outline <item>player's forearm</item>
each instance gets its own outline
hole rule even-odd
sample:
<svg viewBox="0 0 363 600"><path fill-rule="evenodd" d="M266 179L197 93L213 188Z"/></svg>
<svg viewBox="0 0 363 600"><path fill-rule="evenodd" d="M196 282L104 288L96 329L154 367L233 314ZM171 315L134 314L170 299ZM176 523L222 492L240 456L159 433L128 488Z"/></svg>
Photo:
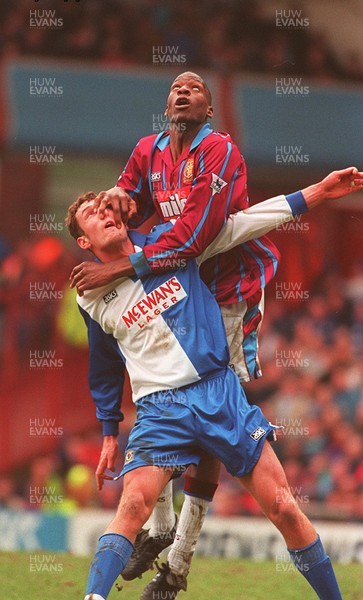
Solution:
<svg viewBox="0 0 363 600"><path fill-rule="evenodd" d="M323 187L321 182L311 185L301 190L308 208L310 210L326 201L328 197Z"/></svg>
<svg viewBox="0 0 363 600"><path fill-rule="evenodd" d="M124 276L135 276L135 271L129 257L122 257L122 258L106 263L104 263L105 269L104 275L108 282L110 282Z"/></svg>

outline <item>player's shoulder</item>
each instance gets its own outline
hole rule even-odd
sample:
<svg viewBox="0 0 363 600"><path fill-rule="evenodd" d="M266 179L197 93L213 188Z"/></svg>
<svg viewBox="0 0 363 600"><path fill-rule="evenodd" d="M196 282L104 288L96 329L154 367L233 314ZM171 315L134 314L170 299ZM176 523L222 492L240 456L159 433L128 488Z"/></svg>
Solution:
<svg viewBox="0 0 363 600"><path fill-rule="evenodd" d="M219 131L215 130L212 130L209 135L205 137L201 144L203 148L212 146L216 148L220 147L224 149L228 144L232 144L233 147L237 147L236 146L228 132Z"/></svg>
<svg viewBox="0 0 363 600"><path fill-rule="evenodd" d="M235 156L239 158L244 162L244 158L235 142L233 140L230 134L227 132L212 130L208 136L204 138L204 139L200 145L200 150L204 152L208 150L216 153L224 153L228 152L229 155L231 153Z"/></svg>
<svg viewBox="0 0 363 600"><path fill-rule="evenodd" d="M137 146L139 148L140 152L149 151L151 150L154 145L157 138L158 138L159 134L150 134L152 135L145 136L139 139Z"/></svg>

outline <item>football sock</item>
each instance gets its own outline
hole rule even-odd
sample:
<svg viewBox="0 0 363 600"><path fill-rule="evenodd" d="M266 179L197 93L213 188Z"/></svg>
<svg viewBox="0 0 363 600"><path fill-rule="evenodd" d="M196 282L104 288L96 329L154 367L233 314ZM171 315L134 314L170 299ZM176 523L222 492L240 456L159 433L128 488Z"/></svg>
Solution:
<svg viewBox="0 0 363 600"><path fill-rule="evenodd" d="M200 532L210 503L206 500L187 495L184 500L177 528L175 539L168 555L169 566L174 573L178 575L186 575L188 574L198 538Z"/></svg>
<svg viewBox="0 0 363 600"><path fill-rule="evenodd" d="M288 550L292 561L300 572L307 580L318 596L320 600L342 600L342 598L335 575L331 562L325 551L319 536L312 544L303 548L294 550Z"/></svg>
<svg viewBox="0 0 363 600"><path fill-rule="evenodd" d="M156 503L151 516L151 524L149 534L152 537L165 537L174 527L176 518L175 516L173 504L173 494L172 481L169 481L159 496Z"/></svg>
<svg viewBox="0 0 363 600"><path fill-rule="evenodd" d="M91 564L87 583L86 594L98 594L101 599L106 599L111 589L113 584L125 567L133 551L133 544L125 536L114 533L109 533L102 535L99 539L97 549Z"/></svg>

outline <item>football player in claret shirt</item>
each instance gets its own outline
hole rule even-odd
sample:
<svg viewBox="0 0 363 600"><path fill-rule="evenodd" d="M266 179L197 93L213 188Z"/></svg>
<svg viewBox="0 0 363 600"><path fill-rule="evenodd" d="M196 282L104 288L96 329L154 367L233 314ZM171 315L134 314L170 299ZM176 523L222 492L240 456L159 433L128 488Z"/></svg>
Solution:
<svg viewBox="0 0 363 600"><path fill-rule="evenodd" d="M293 562L322 600L342 600L331 563L313 526L299 508L291 493L282 468L267 439L274 426L266 420L259 408L248 404L236 374L229 367L229 353L225 331L217 303L198 275L198 265L220 252L268 230L322 202L363 188L363 174L353 167L331 174L321 182L289 196L276 198L231 216L218 236L196 260L190 260L184 268L161 274L149 274L141 280L124 277L78 296L80 306L108 335L113 337L129 372L137 416L125 453L123 494L115 517L99 540L97 551L90 570L85 600L105 600L113 583L130 558L137 533L148 517L161 491L175 473L180 474L185 466L198 463L201 449L214 453L254 496L267 516L283 535ZM154 242L163 231L170 231L170 223L156 228L146 239L128 232L124 225L117 229L112 206L106 208L104 220L93 209L94 194L80 197L70 208L67 220L68 229L81 248L90 250L106 263L134 252L136 246ZM104 480L113 478L104 472L117 456L117 435L104 437L103 453L107 460L97 476L100 489ZM166 568L158 579L164 583L157 590L175 595L180 588L176 579L168 580L171 571ZM180 333L185 326L190 326L190 336Z"/></svg>
<svg viewBox="0 0 363 600"><path fill-rule="evenodd" d="M175 226L134 255L102 265L84 262L72 272L72 284L77 286L79 293L125 274L141 277L148 274L162 272L201 254L221 230L229 215L248 206L246 165L240 152L228 133L214 131L208 123L213 114L211 94L204 80L195 73L186 72L178 76L172 83L167 101L166 113L170 121L170 130L142 138L135 147L114 189L98 194L97 203L102 217L106 205L112 203L116 220L121 206L126 214L130 196L136 202L137 214L129 222L130 227L137 227L154 212L159 216L161 222L174 222ZM230 363L242 383L262 375L258 358L258 336L263 314L263 289L275 274L279 257L277 248L263 235L208 260L201 267L201 276L220 305L230 350ZM197 471L193 466L185 481L185 501L180 520L177 539L170 554L170 561L177 572L187 574L192 554L191 550L217 485L219 470L219 462L205 455ZM148 547L144 563L138 559L136 571L130 564L124 573L125 578L135 577L148 568L162 547L169 544L164 531L172 530L175 522L170 485L157 504L149 534L155 541L153 554L151 541L141 532L142 540ZM158 526L164 533L164 540L158 539ZM98 379L90 372L91 381ZM97 396L98 390L94 388L93 393Z"/></svg>

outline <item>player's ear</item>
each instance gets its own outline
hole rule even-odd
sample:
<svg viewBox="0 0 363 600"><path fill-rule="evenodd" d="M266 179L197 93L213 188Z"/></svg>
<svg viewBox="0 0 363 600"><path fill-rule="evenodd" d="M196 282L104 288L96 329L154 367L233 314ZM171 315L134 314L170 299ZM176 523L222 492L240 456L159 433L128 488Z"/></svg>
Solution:
<svg viewBox="0 0 363 600"><path fill-rule="evenodd" d="M78 244L80 248L85 250L90 249L91 245L91 243L87 237L88 236L82 235L77 238L77 244Z"/></svg>
<svg viewBox="0 0 363 600"><path fill-rule="evenodd" d="M164 112L164 116L168 116L168 108L167 105Z"/></svg>
<svg viewBox="0 0 363 600"><path fill-rule="evenodd" d="M213 116L213 108L212 106L208 106L207 111L207 117L211 119Z"/></svg>

